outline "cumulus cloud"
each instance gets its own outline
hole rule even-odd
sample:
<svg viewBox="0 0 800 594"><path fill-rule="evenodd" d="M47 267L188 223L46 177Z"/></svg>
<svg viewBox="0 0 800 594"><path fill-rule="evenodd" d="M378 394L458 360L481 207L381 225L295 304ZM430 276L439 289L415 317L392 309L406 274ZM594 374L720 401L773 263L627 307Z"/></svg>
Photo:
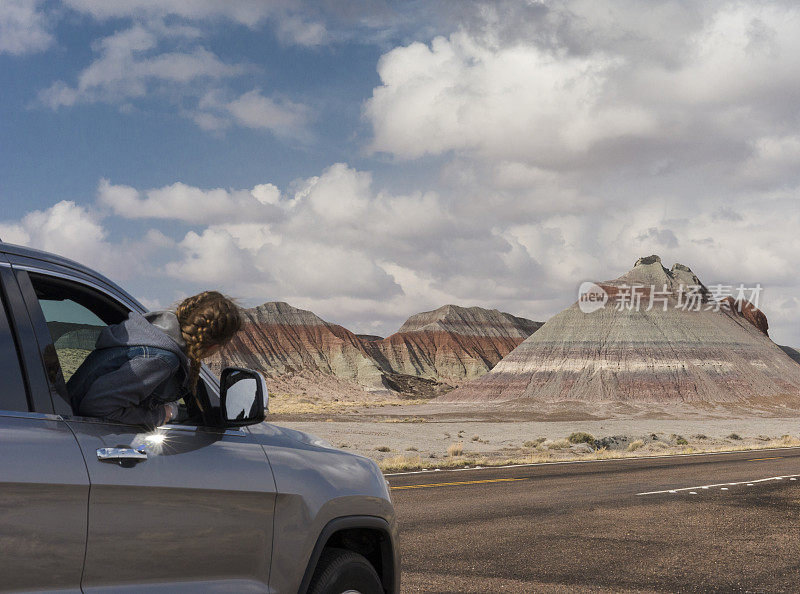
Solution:
<svg viewBox="0 0 800 594"><path fill-rule="evenodd" d="M204 190L178 182L168 186L146 190L141 192L131 186L113 184L104 178L99 184L97 193L98 203L109 208L116 214L129 219L168 219L194 223L212 224L221 221L251 220L256 219L266 220L281 213L275 206L280 199L280 191L272 184L261 184L250 190L239 191L220 189Z"/></svg>
<svg viewBox="0 0 800 594"><path fill-rule="evenodd" d="M429 46L418 42L393 50L382 57L377 70L382 82L365 106L365 112L374 129L373 150L389 152L406 159L455 151L476 152L506 159L529 160L544 163L585 151L600 140L653 133L656 123L651 113L639 105L605 101L613 72L622 66L620 58L603 54L586 57L554 54L530 44L494 48L462 31L448 38L438 37Z"/></svg>
<svg viewBox="0 0 800 594"><path fill-rule="evenodd" d="M20 220L0 222L0 237L4 241L56 253L97 269L113 278L128 279L141 271L141 261L151 254L151 247L156 247L160 240L156 234L147 234L140 245L126 240L115 243L111 241L101 219L88 209L71 201L61 201L46 209L31 211Z"/></svg>
<svg viewBox="0 0 800 594"><path fill-rule="evenodd" d="M711 3L701 11L689 7L684 16L675 13L687 7L663 3L615 8L607 3L566 2L555 7L541 7L525 21L527 36L513 27L509 15L494 11L494 19L428 43L415 42L386 52L377 66L381 81L363 110L375 133L370 148L406 159L450 153L517 162L547 168L576 169L599 163L605 166L623 157L635 161L650 159L649 167L663 167L679 148L684 150L678 161L731 153L749 154L755 135L778 134L798 116L795 102L781 100L800 91L800 40L795 33L800 22L800 8L789 4Z"/></svg>

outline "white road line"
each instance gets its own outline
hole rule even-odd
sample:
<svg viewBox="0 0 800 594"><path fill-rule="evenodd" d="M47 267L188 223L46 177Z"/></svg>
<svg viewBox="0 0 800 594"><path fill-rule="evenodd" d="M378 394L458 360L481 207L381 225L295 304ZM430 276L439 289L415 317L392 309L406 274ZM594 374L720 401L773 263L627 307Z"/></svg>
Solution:
<svg viewBox="0 0 800 594"><path fill-rule="evenodd" d="M789 475L779 476L747 481L723 483L712 484L700 486L696 486L672 489L637 493L638 496L671 493L675 493L683 491L687 491L691 492L697 489L708 489L717 487L721 487L721 490L728 490L727 486L732 486L744 484L751 486L756 483L760 483L772 481L780 481L787 478L790 480L796 480L796 477L800 477L800 473L795 475Z"/></svg>

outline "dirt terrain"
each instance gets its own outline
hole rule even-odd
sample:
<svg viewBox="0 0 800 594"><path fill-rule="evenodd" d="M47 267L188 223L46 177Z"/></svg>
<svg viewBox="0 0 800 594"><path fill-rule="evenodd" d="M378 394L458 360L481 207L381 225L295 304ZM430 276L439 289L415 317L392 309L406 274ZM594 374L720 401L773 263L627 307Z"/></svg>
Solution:
<svg viewBox="0 0 800 594"><path fill-rule="evenodd" d="M793 446L800 445L800 411L775 402L767 406L718 405L702 408L673 405L640 407L612 403L590 407L576 403L562 403L545 408L520 402L496 404L451 403L393 400L342 400L322 403L285 397L271 399L269 422L315 434L334 445L374 459L388 472L427 468L618 457L626 457Z"/></svg>

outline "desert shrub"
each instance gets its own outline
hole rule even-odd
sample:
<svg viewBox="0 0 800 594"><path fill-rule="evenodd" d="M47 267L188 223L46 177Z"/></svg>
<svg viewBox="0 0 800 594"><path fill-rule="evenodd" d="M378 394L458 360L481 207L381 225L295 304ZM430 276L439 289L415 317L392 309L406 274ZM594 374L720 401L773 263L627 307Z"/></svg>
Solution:
<svg viewBox="0 0 800 594"><path fill-rule="evenodd" d="M422 463L419 456L409 456L399 455L387 458L386 458L378 463L380 468L385 472L401 471L418 469L422 467Z"/></svg>
<svg viewBox="0 0 800 594"><path fill-rule="evenodd" d="M727 438L733 440L740 440L743 438L736 433L732 433L728 435Z"/></svg>
<svg viewBox="0 0 800 594"><path fill-rule="evenodd" d="M473 435L471 440L476 442L480 440L480 437L477 435Z"/></svg>
<svg viewBox="0 0 800 594"><path fill-rule="evenodd" d="M643 440L635 440L629 444L627 450L631 452L635 451L639 449L644 446L644 444Z"/></svg>
<svg viewBox="0 0 800 594"><path fill-rule="evenodd" d="M568 441L572 444L586 443L590 445L594 445L595 439L591 434L584 432L574 432L568 437Z"/></svg>
<svg viewBox="0 0 800 594"><path fill-rule="evenodd" d="M383 452L388 452L392 450L387 446L379 446L375 448L376 451Z"/></svg>
<svg viewBox="0 0 800 594"><path fill-rule="evenodd" d="M406 451L410 451L415 452L419 450L416 447L412 446L406 448Z"/></svg>
<svg viewBox="0 0 800 594"><path fill-rule="evenodd" d="M463 449L463 443L452 443L447 449L447 455L451 457L458 456L462 455L464 450Z"/></svg>
<svg viewBox="0 0 800 594"><path fill-rule="evenodd" d="M697 434L693 436L694 439L703 440L707 439L707 436L704 434Z"/></svg>
<svg viewBox="0 0 800 594"><path fill-rule="evenodd" d="M340 443L339 443L337 447L341 449L344 449L349 447L349 444L342 442Z"/></svg>
<svg viewBox="0 0 800 594"><path fill-rule="evenodd" d="M688 445L688 441L683 437L679 435L679 436L676 437L675 441L677 445Z"/></svg>

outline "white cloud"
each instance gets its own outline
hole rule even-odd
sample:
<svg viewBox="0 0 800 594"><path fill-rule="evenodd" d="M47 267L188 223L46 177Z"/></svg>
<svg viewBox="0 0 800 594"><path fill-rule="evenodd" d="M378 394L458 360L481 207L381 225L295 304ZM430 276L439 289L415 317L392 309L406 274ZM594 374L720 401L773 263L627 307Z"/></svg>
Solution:
<svg viewBox="0 0 800 594"><path fill-rule="evenodd" d="M0 222L0 237L5 242L28 246L61 255L97 269L115 279L127 279L141 271L142 261L151 255L150 241L157 238L148 234L141 245L124 240L117 243L110 241L108 234L99 217L86 208L71 201L61 201L46 209L29 212L19 221Z"/></svg>
<svg viewBox="0 0 800 594"><path fill-rule="evenodd" d="M307 127L310 119L310 109L304 105L287 100L264 96L260 90L254 89L233 99L226 98L224 92L217 90L206 93L198 103L198 110L190 115L201 128L212 130L220 130L234 123L240 126L270 132L278 137L305 140L311 138Z"/></svg>
<svg viewBox="0 0 800 594"><path fill-rule="evenodd" d="M141 192L130 186L111 184L108 180L102 179L98 187L98 203L109 208L116 214L129 219L169 219L187 222L212 224L222 221L245 221L255 219L266 220L280 213L275 207L280 198L280 191L272 184L262 184L249 191L245 190L236 191L221 189L204 190L178 182L168 186L148 190Z"/></svg>
<svg viewBox="0 0 800 594"><path fill-rule="evenodd" d="M40 0L4 0L0 5L0 53L19 55L43 51L51 46L54 40L50 30L49 20L43 9L44 2Z"/></svg>
<svg viewBox="0 0 800 594"><path fill-rule="evenodd" d="M227 18L249 26L255 26L283 3L279 2L264 2L260 0L228 0L221 2L214 0L64 0L65 4L77 11L89 14L100 20L127 17L159 17L176 16L194 20L218 18Z"/></svg>
<svg viewBox="0 0 800 594"><path fill-rule="evenodd" d="M307 6L286 0L227 0L223 1L211 0L64 0L67 5L76 11L88 14L99 20L105 20L113 18L160 19L175 17L198 22L225 19L253 28L268 20L274 22L280 39L288 43L304 46L315 46L327 41L328 37L325 25L310 14Z"/></svg>
<svg viewBox="0 0 800 594"><path fill-rule="evenodd" d="M455 151L475 152L501 158L547 162L587 150L598 141L633 135L648 135L655 129L656 123L651 113L636 105L618 101L609 105L605 100L613 73L623 65L623 60L603 54L586 57L564 55L521 44L501 48L489 46L461 31L447 38L437 37L429 46L419 43L395 49L381 57L378 70L383 85L376 88L364 111L374 128L373 150L389 152L406 159Z"/></svg>
<svg viewBox="0 0 800 594"><path fill-rule="evenodd" d="M406 159L453 153L482 160L518 162L538 167L576 170L625 158L629 162L652 159L645 167L656 169L669 164L664 156L686 146L683 154L666 157L693 160L744 150L759 137L781 135L798 120L797 103L787 99L800 91L800 6L783 3L709 3L700 9L664 3L641 5L626 3L624 10L609 3L572 2L539 8L538 15L527 15L525 32L500 10L488 10L494 19L425 44L418 41L383 54L378 66L381 81L363 110L375 133L370 148Z"/></svg>
<svg viewBox="0 0 800 594"><path fill-rule="evenodd" d="M58 81L40 93L40 102L53 109L74 104L99 102L122 103L130 99L142 98L164 88L196 94L190 87L193 83L218 80L239 75L245 71L245 66L225 63L214 54L201 46L179 51L160 51L164 41L193 40L198 34L196 29L183 26L168 27L155 23L148 27L138 24L118 32L95 43L94 49L98 56L92 63L81 71L74 86Z"/></svg>

